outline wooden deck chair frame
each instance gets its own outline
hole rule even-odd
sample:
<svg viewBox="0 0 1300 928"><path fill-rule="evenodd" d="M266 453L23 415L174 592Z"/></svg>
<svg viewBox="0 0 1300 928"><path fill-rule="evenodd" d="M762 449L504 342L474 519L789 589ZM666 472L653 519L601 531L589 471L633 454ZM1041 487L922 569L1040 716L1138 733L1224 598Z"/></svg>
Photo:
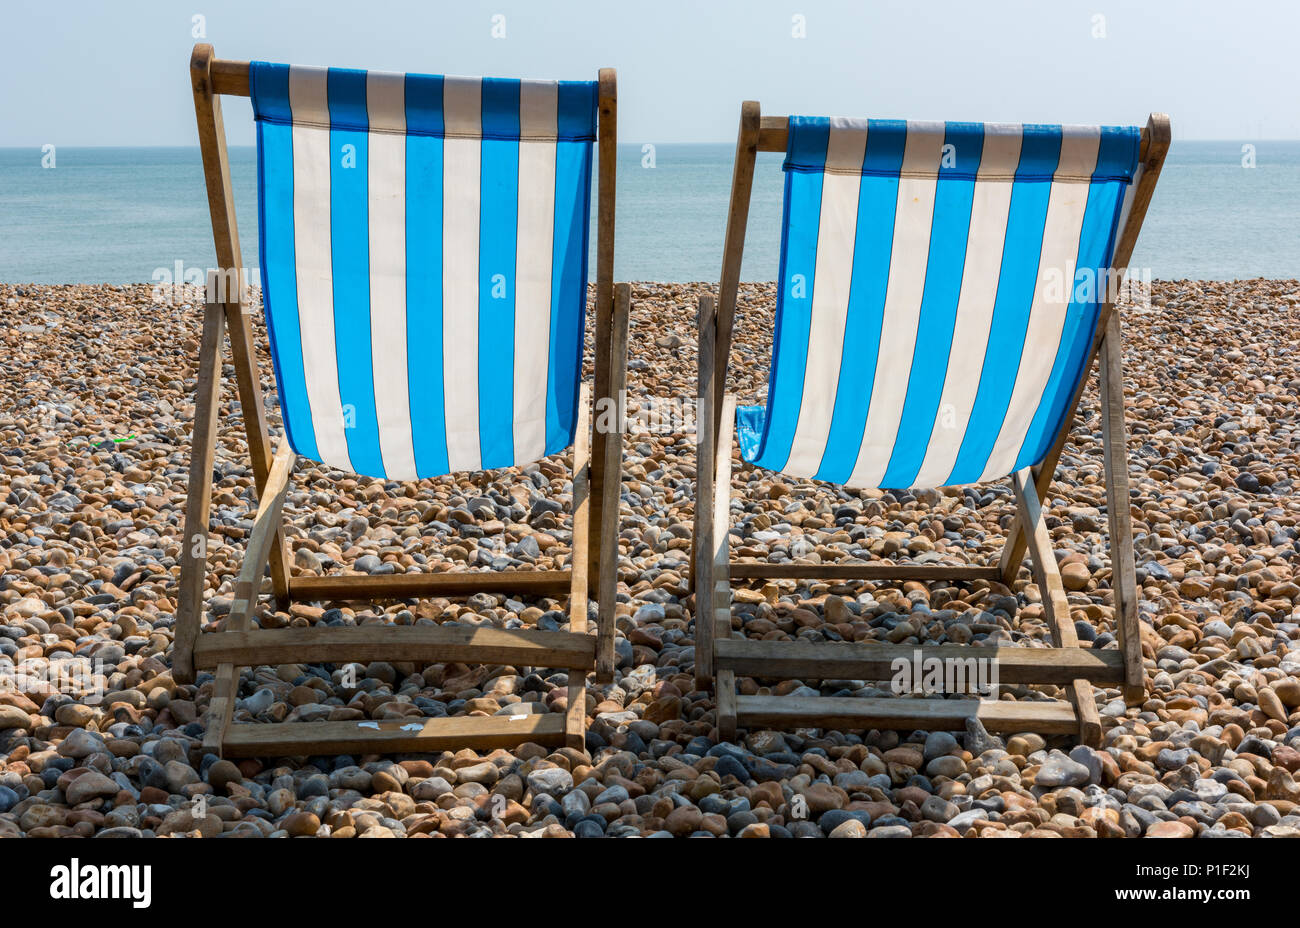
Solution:
<svg viewBox="0 0 1300 928"><path fill-rule="evenodd" d="M204 309L173 664L178 682L193 682L196 669L216 669L203 748L225 756L296 756L317 754L427 752L465 748L485 750L528 742L584 748L586 674L594 669L598 682L612 680L621 435L591 430L591 397L616 397L624 386L630 287L613 284L615 162L617 97L615 70L600 69L598 81L598 190L594 386L582 384L573 456L573 551L565 569L382 575L291 577L281 512L296 456L285 441L273 455L267 428L250 317L243 306L243 280L224 289L209 285ZM568 712L510 717L465 717L392 721L231 724L241 666L376 660L478 663L568 669ZM271 590L279 610L294 602L390 601L431 596L464 597L479 592L569 596L570 632L422 626L314 627L255 631L249 626L269 561ZM200 634L207 566L206 557L224 335L227 331L259 504L234 590L233 603L220 632ZM211 45L197 44L189 64L217 259L223 270L243 268L219 95L249 96L249 62L215 59ZM596 637L588 635L588 596L599 601Z"/></svg>
<svg viewBox="0 0 1300 928"><path fill-rule="evenodd" d="M695 512L693 572L697 686L715 686L719 737L732 741L738 727L962 730L968 717L977 717L989 731L1076 734L1084 744L1099 745L1102 733L1091 685L1119 686L1128 705L1139 703L1145 694L1128 484L1120 318L1108 299L1102 306L1085 372L1098 357L1113 603L1119 650L1080 648L1041 507L1073 425L1087 376L1081 378L1060 431L1043 463L1010 477L1018 509L998 564L983 566L910 565L886 560L875 564L805 565L731 561L728 534L736 398L725 391L746 227L757 152L786 152L788 125L785 117L762 117L757 101L742 104L719 294L699 300L698 492ZM1028 554L1054 648L976 648L954 644L928 646L756 641L731 638L731 581L798 579L892 581L989 580L1011 585ZM1065 687L1069 701L820 697L737 696L735 675L774 679L890 679L895 658L911 660L918 649L925 658L995 658L1001 684L1053 684ZM1169 117L1153 112L1141 134L1139 179L1130 211L1115 248L1111 266L1125 272L1171 141Z"/></svg>

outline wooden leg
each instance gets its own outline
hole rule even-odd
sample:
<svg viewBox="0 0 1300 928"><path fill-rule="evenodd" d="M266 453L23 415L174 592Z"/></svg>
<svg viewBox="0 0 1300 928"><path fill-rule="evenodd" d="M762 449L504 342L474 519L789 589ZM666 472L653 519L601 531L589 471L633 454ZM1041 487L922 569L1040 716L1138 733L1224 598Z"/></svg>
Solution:
<svg viewBox="0 0 1300 928"><path fill-rule="evenodd" d="M210 303L205 305L195 397L195 413L184 529L181 545L181 575L172 661L173 677L180 683L192 683L194 679L193 651L200 632L206 580L208 535L219 393L224 316L221 306Z"/></svg>
<svg viewBox="0 0 1300 928"><path fill-rule="evenodd" d="M590 481L591 387L585 383L581 386L573 460L572 510L573 514L571 581L569 608L571 633L586 635L588 628L588 582L590 519L589 485ZM589 667L568 667L569 678L565 729L567 746L580 750L585 747L586 718L586 677Z"/></svg>
<svg viewBox="0 0 1300 928"><path fill-rule="evenodd" d="M731 472L736 400L735 396L729 394L724 397L721 412L722 416L716 444L716 467L714 481L713 523L711 528L712 558L710 577L713 592L711 599L714 622L712 649L708 658L712 667L716 668L716 647L719 642L729 639L731 635L731 591L729 537L729 526L731 487ZM720 681L718 687L725 688Z"/></svg>
<svg viewBox="0 0 1300 928"><path fill-rule="evenodd" d="M606 470L614 456L610 444L619 443L619 462L621 466L621 445L626 385L626 357L630 308L630 286L620 283L611 292L608 309L597 308L597 320L606 319L603 343L599 324L596 336L597 374L593 390L594 401L591 472L592 510L592 524L598 528L603 525L607 484L612 480L617 484L620 474L616 472L607 479ZM598 595L601 559L601 538L593 533L590 545L589 568L590 596ZM601 356L602 344L606 353Z"/></svg>
<svg viewBox="0 0 1300 928"><path fill-rule="evenodd" d="M1045 614L1056 647L1077 649L1079 645L1067 598L1052 549L1040 502L1030 469L1027 468L1011 476L1021 521L1024 526L1035 580L1039 587ZM1066 686L1078 719L1080 741L1097 747L1101 740L1101 728L1090 681L1079 677Z"/></svg>
<svg viewBox="0 0 1300 928"><path fill-rule="evenodd" d="M597 166L596 281L594 307L594 397L598 422L602 404L612 397L616 403L619 398L619 377L625 377L626 368L625 355L615 356L613 329L619 325L627 326L627 319L618 320L613 276L616 214L615 208L617 153L617 83L614 69L601 69L598 74L597 107L598 111ZM593 436L591 472L592 512L591 522L598 528L604 524L603 517L607 435L599 428ZM599 540L593 537L589 565L589 595L599 596L600 561Z"/></svg>
<svg viewBox="0 0 1300 928"><path fill-rule="evenodd" d="M272 461L272 450L265 419L257 358L250 319L244 310L244 268L241 253L220 96L214 92L211 71L214 54L211 45L200 43L195 46L191 61L192 89L218 268L210 271L207 279L208 301L224 306L249 454L259 497L263 492ZM275 548L270 555L273 587L279 609L287 608L289 579L287 550L282 531L277 531Z"/></svg>
<svg viewBox="0 0 1300 928"><path fill-rule="evenodd" d="M266 481L234 590L234 599L223 629L236 632L247 632L252 612L258 595L261 579L277 539L281 536L281 513L296 456L285 440L276 455ZM204 750L219 754L232 718L238 689L239 667L232 663L223 663L217 666L215 687L209 705Z"/></svg>
<svg viewBox="0 0 1300 928"><path fill-rule="evenodd" d="M599 490L601 501L598 521L593 519L599 532L595 547L600 555L593 560L598 577L598 639L596 679L600 684L613 681L618 554L619 506L621 490L622 414L622 400L626 387L626 359L631 287L625 283L616 285L611 344L611 396L616 412L612 429L608 429L603 435L604 466ZM601 417L596 418L596 432L601 432Z"/></svg>
<svg viewBox="0 0 1300 928"><path fill-rule="evenodd" d="M699 299L698 377L696 431L696 488L692 548L692 585L694 593L695 633L695 685L698 690L708 690L713 680L714 573L712 567L715 554L713 540L715 453L717 435L713 405L714 353L716 302L710 294Z"/></svg>
<svg viewBox="0 0 1300 928"><path fill-rule="evenodd" d="M761 133L761 107L757 101L743 101L741 109L734 159L729 209L723 247L723 261L719 286L714 368L716 372L714 384L713 405L715 416L720 413L726 388L726 374L733 335L735 313L758 145Z"/></svg>
<svg viewBox="0 0 1300 928"><path fill-rule="evenodd" d="M716 695L718 738L722 741L734 741L736 737L738 719L735 674L731 669L722 668L717 671Z"/></svg>
<svg viewBox="0 0 1300 928"><path fill-rule="evenodd" d="M1142 661L1141 644L1137 610L1138 600L1129 498L1128 467L1123 388L1122 346L1119 314L1111 313L1102 345L1101 370L1101 400L1104 456L1111 562L1111 581L1117 638L1125 659L1126 675L1123 693L1127 705L1139 705L1145 697L1145 672Z"/></svg>

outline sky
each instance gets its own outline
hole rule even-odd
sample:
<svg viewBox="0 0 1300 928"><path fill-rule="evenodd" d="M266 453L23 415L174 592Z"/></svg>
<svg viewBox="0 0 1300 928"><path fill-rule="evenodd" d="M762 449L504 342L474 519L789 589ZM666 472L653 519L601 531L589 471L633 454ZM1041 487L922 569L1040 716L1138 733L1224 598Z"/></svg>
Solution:
<svg viewBox="0 0 1300 928"><path fill-rule="evenodd" d="M4 1L0 19L0 147L197 145L187 63L194 42L210 41L219 57L429 73L590 80L601 65L618 68L619 136L624 143L719 142L734 140L740 101L758 99L765 114L1099 124L1141 124L1153 109L1171 114L1175 139L1259 140L1300 138L1300 66L1293 42L1300 31L1300 2L1279 0L1244 3L1227 0L1011 0L906 2L817 0L318 0L310 3L273 0L64 0L58 3ZM229 144L253 144L253 126L247 100L228 98L224 105Z"/></svg>

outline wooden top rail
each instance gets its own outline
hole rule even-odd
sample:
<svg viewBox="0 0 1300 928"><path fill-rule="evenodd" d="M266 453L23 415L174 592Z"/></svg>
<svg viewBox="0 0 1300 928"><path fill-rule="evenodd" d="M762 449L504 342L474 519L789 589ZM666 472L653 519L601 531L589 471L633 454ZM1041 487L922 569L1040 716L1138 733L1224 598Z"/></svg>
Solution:
<svg viewBox="0 0 1300 928"><path fill-rule="evenodd" d="M250 95L249 75L251 62L219 59L211 59L210 70L213 92L219 94L246 96Z"/></svg>
<svg viewBox="0 0 1300 928"><path fill-rule="evenodd" d="M760 122L757 149L764 152L785 152L788 144L788 117L762 116ZM1146 161L1150 140L1149 125L1142 130L1139 157L1139 161Z"/></svg>

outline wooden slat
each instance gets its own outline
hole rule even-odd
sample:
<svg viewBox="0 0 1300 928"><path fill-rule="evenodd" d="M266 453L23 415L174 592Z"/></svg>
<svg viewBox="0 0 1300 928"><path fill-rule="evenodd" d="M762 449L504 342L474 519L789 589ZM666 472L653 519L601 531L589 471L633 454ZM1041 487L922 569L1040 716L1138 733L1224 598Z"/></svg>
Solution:
<svg viewBox="0 0 1300 928"><path fill-rule="evenodd" d="M696 482L693 524L691 585L694 593L695 613L694 643L695 647L694 672L696 690L707 690L713 682L713 617L712 600L715 583L713 568L714 548L712 531L716 458L716 418L713 407L715 371L716 301L712 295L704 294L698 300L698 370L696 424Z"/></svg>
<svg viewBox="0 0 1300 928"><path fill-rule="evenodd" d="M798 563L773 563L750 561L733 561L729 567L732 580L757 579L864 580L916 580L926 582L945 580L957 580L961 581L986 580L1000 581L1001 577L997 567L980 565L910 564L906 562L866 563L862 562L822 564Z"/></svg>
<svg viewBox="0 0 1300 928"><path fill-rule="evenodd" d="M222 753L228 757L268 757L347 754L357 756L365 754L430 753L468 748L478 751L508 748L527 741L555 747L565 743L565 718L560 712L539 715L390 720L371 722L327 722L247 723L230 726Z"/></svg>
<svg viewBox="0 0 1300 928"><path fill-rule="evenodd" d="M571 570L457 571L425 573L378 575L295 577L291 583L291 596L294 601L313 602L381 601L438 596L463 597L479 592L503 592L531 596L560 595L568 592L571 580Z"/></svg>
<svg viewBox="0 0 1300 928"><path fill-rule="evenodd" d="M208 541L213 468L220 384L221 348L224 337L224 312L218 304L205 304L198 371L196 383L194 425L190 458L184 534L181 543L181 574L172 661L173 678L188 685L194 681L193 649L200 632L207 573L206 549Z"/></svg>
<svg viewBox="0 0 1300 928"><path fill-rule="evenodd" d="M977 717L989 731L1002 733L1028 731L1050 734L1076 732L1078 725L1074 709L1065 701L1036 702L988 701L967 699L741 696L737 698L739 727L789 729L810 727L849 730L885 729L963 731L966 718Z"/></svg>
<svg viewBox="0 0 1300 928"><path fill-rule="evenodd" d="M194 653L197 667L209 667L225 664L245 666L299 663L336 663L393 660L425 662L456 662L552 668L591 668L594 662L595 638L584 633L484 627L367 625L355 627L316 626L303 628L265 629L217 632L201 636Z"/></svg>
<svg viewBox="0 0 1300 928"><path fill-rule="evenodd" d="M715 642L717 666L729 668L739 675L783 680L796 679L803 680L846 679L870 681L891 680L895 674L894 661L903 660L911 663L919 654L921 659L996 661L998 684L1067 684L1080 677L1112 686L1122 681L1124 669L1123 655L1119 651L1066 648L983 647L951 644L921 646L871 642L819 642L728 639Z"/></svg>
<svg viewBox="0 0 1300 928"><path fill-rule="evenodd" d="M1122 340L1119 313L1112 313L1102 345L1101 368L1101 400L1105 475L1109 531L1108 541L1111 558L1111 582L1116 631L1120 649L1125 658L1124 698L1129 705L1139 704L1145 696L1145 672L1143 664L1137 610L1138 598L1129 496L1128 465L1123 386Z"/></svg>
<svg viewBox="0 0 1300 928"><path fill-rule="evenodd" d="M602 505L593 511L592 519L597 531L596 550L600 553L595 565L598 578L598 604L596 682L605 684L613 681L616 602L618 571L622 451L623 445L623 398L626 388L626 362L631 294L631 286L620 282L615 288L614 306L610 342L611 375L609 382L616 415L613 430L603 431L600 427L601 417L596 418L596 436L605 440L597 445L605 454L600 491Z"/></svg>
<svg viewBox="0 0 1300 928"><path fill-rule="evenodd" d="M1171 125L1168 115L1161 113L1152 113L1142 134L1140 152L1142 175L1139 179L1130 211L1113 253L1111 266L1124 276L1141 229L1171 142ZM1034 467L1035 486L1040 499L1046 498L1059 460L1073 428L1082 395L1088 381L1094 358L1098 357L1101 341L1108 328L1108 320L1114 306L1108 297L1100 307L1097 327L1085 366L1068 406L1069 411L1045 459ZM1027 540L1020 520L1016 517L1011 525L999 563L1006 583L1010 585L1018 570L1025 553Z"/></svg>

